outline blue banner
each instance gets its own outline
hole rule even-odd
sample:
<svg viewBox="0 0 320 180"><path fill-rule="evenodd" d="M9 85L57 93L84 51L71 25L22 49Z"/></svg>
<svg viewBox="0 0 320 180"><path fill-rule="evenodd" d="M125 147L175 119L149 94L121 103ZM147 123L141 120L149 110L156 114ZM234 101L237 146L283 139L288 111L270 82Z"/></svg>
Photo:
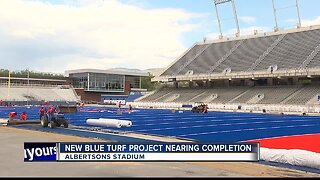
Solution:
<svg viewBox="0 0 320 180"><path fill-rule="evenodd" d="M150 143L146 144L136 143L135 144L129 143L59 143L59 152L62 153L179 153L183 152L188 153L246 153L257 153L259 150L259 143Z"/></svg>

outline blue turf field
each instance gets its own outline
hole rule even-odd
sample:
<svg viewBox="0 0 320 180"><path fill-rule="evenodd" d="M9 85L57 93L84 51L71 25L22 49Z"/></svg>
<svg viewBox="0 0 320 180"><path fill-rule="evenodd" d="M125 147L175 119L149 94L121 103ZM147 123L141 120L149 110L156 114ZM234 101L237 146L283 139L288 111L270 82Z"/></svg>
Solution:
<svg viewBox="0 0 320 180"><path fill-rule="evenodd" d="M173 113L169 110L141 109L136 109L136 111L130 114L123 109L124 113L120 115L116 113L116 109L107 108L84 107L81 112L70 114L66 114L66 118L70 119L70 124L77 126L87 126L85 120L91 118L109 118L131 120L134 125L130 128L122 128L116 130L132 131L142 133L169 136L173 136L181 138L195 139L204 142L236 142L264 138L303 134L309 134L320 133L320 117L314 116L279 115L264 114L242 113L214 112L210 112L207 114L194 114L189 111L183 111L183 113ZM39 107L33 107L29 108L23 107L0 107L0 118L7 118L10 111L15 111L20 114L25 110L28 114L28 119L38 119L38 111Z"/></svg>

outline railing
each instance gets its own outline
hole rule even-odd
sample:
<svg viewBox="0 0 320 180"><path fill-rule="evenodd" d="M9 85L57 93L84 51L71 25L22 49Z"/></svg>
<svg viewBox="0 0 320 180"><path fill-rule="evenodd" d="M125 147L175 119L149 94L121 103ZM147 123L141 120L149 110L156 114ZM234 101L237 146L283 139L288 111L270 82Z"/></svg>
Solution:
<svg viewBox="0 0 320 180"><path fill-rule="evenodd" d="M291 113L320 113L320 105L298 105L280 104L282 105L276 104L240 104L242 103L234 104L228 104L210 103L208 104L209 110L214 110L240 112L255 111L262 112L265 110L266 112L277 113ZM130 105L132 105L139 108L149 108L170 109L174 108L177 109L182 109L183 103L155 102L134 102ZM191 105L196 106L196 102ZM186 104L191 104L189 103L185 103Z"/></svg>
<svg viewBox="0 0 320 180"><path fill-rule="evenodd" d="M279 44L286 35L287 34L282 34L284 35L280 35L276 41L275 39L275 42L260 56L256 61L248 70L249 71L250 71L254 70L267 55Z"/></svg>
<svg viewBox="0 0 320 180"><path fill-rule="evenodd" d="M181 75L175 77L177 81L186 80L197 80L218 79L234 79L249 78L270 77L274 77L297 76L307 76L320 75L320 67L315 67L317 68L308 68L300 69L302 68L288 69L279 69L275 71L272 73L266 70L255 71L249 72L244 71L240 72L235 72L227 74L222 73L200 74L191 75L187 76ZM160 81L167 82L168 78L172 78L169 76L163 76L155 78L154 77L153 81Z"/></svg>
<svg viewBox="0 0 320 180"><path fill-rule="evenodd" d="M54 87L69 86L67 85L58 85L42 84L31 84L15 83L10 83L10 86L19 87ZM0 86L8 86L8 83L0 83ZM69 87L70 89L70 86Z"/></svg>
<svg viewBox="0 0 320 180"><path fill-rule="evenodd" d="M186 67L194 60L198 57L207 49L212 45L210 44L208 44L206 45L196 53L194 57L189 59L188 61L183 64L183 66L179 67L178 71L174 74L178 74Z"/></svg>
<svg viewBox="0 0 320 180"><path fill-rule="evenodd" d="M306 68L308 65L314 58L319 52L320 50L320 43L307 58L302 64L300 67L301 68Z"/></svg>
<svg viewBox="0 0 320 180"><path fill-rule="evenodd" d="M211 73L212 72L223 62L238 48L242 43L243 45L244 40L239 41L232 49L231 49L220 59L212 66L210 68L207 72L207 73Z"/></svg>

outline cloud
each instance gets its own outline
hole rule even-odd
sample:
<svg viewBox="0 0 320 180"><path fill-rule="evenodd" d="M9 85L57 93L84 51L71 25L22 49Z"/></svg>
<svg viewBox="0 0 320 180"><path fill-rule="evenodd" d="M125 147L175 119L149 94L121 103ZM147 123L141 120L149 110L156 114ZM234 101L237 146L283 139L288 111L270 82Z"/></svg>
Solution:
<svg viewBox="0 0 320 180"><path fill-rule="evenodd" d="M247 24L251 24L255 23L256 19L255 17L245 16L239 16L239 19L245 23Z"/></svg>
<svg viewBox="0 0 320 180"><path fill-rule="evenodd" d="M185 48L181 40L184 33L196 30L201 26L195 20L204 16L203 15L191 13L180 9L166 8L158 9L148 9L130 4L126 4L117 0L97 1L80 0L67 4L51 4L50 2L36 1L8 0L2 0L0 4L0 60L1 68L6 68L15 70L28 68L39 71L46 71L63 73L65 70L77 68L107 68L120 67L146 69L149 68L157 68L167 66L171 62L185 50Z"/></svg>
<svg viewBox="0 0 320 180"><path fill-rule="evenodd" d="M311 20L303 19L302 22L301 21L303 27L311 26L315 25L319 25L320 23L320 16L316 18Z"/></svg>

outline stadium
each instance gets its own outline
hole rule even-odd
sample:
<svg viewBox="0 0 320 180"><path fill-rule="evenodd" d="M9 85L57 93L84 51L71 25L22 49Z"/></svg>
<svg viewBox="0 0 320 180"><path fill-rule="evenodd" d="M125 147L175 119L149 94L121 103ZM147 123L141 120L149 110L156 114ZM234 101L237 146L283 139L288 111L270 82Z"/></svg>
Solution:
<svg viewBox="0 0 320 180"><path fill-rule="evenodd" d="M151 72L134 69L76 69L66 70L64 76L27 71L20 73L4 70L0 71L0 123L21 130L31 130L37 132L58 134L89 138L93 141L98 140L129 143L180 142L222 143L227 142L252 143L257 141L260 145L260 162L255 163L278 168L284 168L288 171L296 170L311 173L316 177L320 172L320 71L320 26L301 27L301 23L294 29L279 30L275 28L273 32L262 32L254 31L252 35L244 35L236 34L236 37L225 37L221 35L219 39L196 42L157 75L151 76ZM39 111L40 106L47 108L51 106L60 107L69 123L69 128L51 128L40 126ZM99 124L88 124L88 119L98 119L104 118L130 121L130 126L106 126ZM20 114L25 111L28 116L25 122L17 121L11 124L7 120L9 114L14 111ZM155 90L146 89L144 79L152 78L149 83L158 85ZM208 110L195 113L192 109L205 105ZM215 1L217 5L231 1ZM210 177L209 172L204 173Z"/></svg>
<svg viewBox="0 0 320 180"><path fill-rule="evenodd" d="M319 57L319 27L308 27L281 32L267 33L233 39L197 43L186 52L164 71L160 76L153 79L154 81L165 82L167 87L155 92L140 100L138 104L148 106L148 102L157 102L166 103L168 107L175 106L171 103L178 103L175 107L200 102L209 103L213 109L260 111L265 110L278 112L319 113Z"/></svg>

